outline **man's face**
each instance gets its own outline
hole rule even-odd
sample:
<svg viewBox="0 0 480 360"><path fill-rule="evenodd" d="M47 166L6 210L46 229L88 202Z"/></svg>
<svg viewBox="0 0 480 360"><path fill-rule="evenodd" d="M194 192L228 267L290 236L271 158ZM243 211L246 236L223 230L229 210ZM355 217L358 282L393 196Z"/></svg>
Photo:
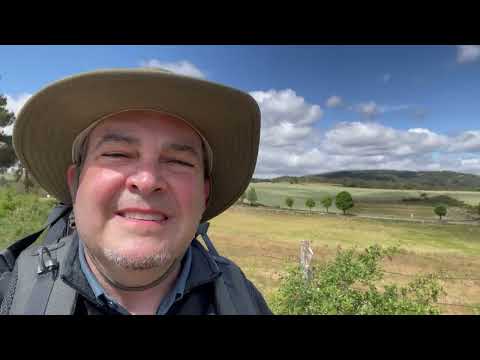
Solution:
<svg viewBox="0 0 480 360"><path fill-rule="evenodd" d="M93 255L107 266L117 265L127 269L148 269L169 265L174 258L182 255L193 238L204 211L209 190L209 183L204 177L204 165L201 139L191 128L182 121L163 114L149 111L129 111L114 115L101 123L91 132L74 204L76 227L82 240ZM75 166L71 165L66 173L71 190L75 174Z"/></svg>

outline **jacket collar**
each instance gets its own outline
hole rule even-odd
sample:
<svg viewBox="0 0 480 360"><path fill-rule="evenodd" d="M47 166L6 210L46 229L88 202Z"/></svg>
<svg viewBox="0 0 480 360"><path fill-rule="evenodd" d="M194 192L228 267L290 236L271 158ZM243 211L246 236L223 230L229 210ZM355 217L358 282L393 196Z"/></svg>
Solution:
<svg viewBox="0 0 480 360"><path fill-rule="evenodd" d="M88 300L98 306L104 307L104 305L97 299L86 278L81 268L79 257L79 247L78 238L75 231L70 237L71 244L64 262L61 266L60 275L63 281ZM193 290L197 287L212 282L222 274L215 261L205 248L200 244L198 240L193 239L191 244L192 254L192 258L191 269L185 285L185 295Z"/></svg>

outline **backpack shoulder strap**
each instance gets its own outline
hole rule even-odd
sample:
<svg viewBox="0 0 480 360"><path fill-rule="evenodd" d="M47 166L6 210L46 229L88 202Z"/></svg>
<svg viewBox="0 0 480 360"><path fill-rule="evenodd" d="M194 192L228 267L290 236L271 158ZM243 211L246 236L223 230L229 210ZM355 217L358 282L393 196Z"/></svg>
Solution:
<svg viewBox="0 0 480 360"><path fill-rule="evenodd" d="M64 236L69 231L67 224L68 223L66 214L70 213L71 206L60 203L52 209L49 215L45 226L36 232L25 237L15 242L4 250L0 251L0 303L2 303L3 299L9 288L9 284L11 280L11 275L18 257L21 253L23 251L34 243L44 231L48 228L48 231L45 238L45 243L54 243Z"/></svg>
<svg viewBox="0 0 480 360"><path fill-rule="evenodd" d="M213 244L207 234L209 223L202 223L198 228L196 236L200 235L204 241L208 249L208 253L220 270L221 274L216 280L215 285L215 297L217 300L217 310L222 315L249 315L258 314L258 309L256 305L249 286L248 281L239 267L231 261L219 255Z"/></svg>
<svg viewBox="0 0 480 360"><path fill-rule="evenodd" d="M225 258L219 257L215 257L215 261L216 261L222 274L216 279L215 296L217 300L217 310L222 315L254 315L259 313L258 307L256 305L251 291L248 286L247 280L238 266L229 261L225 261Z"/></svg>
<svg viewBox="0 0 480 360"><path fill-rule="evenodd" d="M18 314L33 315L70 314L73 312L77 294L76 291L63 282L59 276L60 267L64 262L69 249L72 244L72 234L60 240L56 245L48 247L43 246L33 246L22 252L17 261L16 265L18 269L17 282L12 302L9 309L9 314L15 315ZM56 254L55 259L51 255Z"/></svg>

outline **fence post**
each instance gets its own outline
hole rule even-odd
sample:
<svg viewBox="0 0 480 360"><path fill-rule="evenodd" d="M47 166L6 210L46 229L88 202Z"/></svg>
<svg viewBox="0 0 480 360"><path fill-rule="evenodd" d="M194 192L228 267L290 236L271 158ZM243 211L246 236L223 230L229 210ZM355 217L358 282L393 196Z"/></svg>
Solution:
<svg viewBox="0 0 480 360"><path fill-rule="evenodd" d="M307 240L303 240L302 242L301 240L300 251L300 263L302 271L304 275L304 279L308 282L311 278L311 273L310 264L314 253L310 246L310 242Z"/></svg>

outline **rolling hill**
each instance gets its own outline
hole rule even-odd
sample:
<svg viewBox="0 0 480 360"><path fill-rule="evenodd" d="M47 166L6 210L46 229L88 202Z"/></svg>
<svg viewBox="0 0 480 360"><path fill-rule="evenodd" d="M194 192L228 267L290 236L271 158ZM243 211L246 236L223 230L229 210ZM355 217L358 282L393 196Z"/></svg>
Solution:
<svg viewBox="0 0 480 360"><path fill-rule="evenodd" d="M284 176L271 179L255 179L251 182L267 181L272 182L307 183L331 183L351 187L373 188L396 189L435 190L480 191L480 176L476 175L447 171L408 171L386 170L354 170L352 171L339 171L326 173L315 175L309 175L297 177L289 176Z"/></svg>

